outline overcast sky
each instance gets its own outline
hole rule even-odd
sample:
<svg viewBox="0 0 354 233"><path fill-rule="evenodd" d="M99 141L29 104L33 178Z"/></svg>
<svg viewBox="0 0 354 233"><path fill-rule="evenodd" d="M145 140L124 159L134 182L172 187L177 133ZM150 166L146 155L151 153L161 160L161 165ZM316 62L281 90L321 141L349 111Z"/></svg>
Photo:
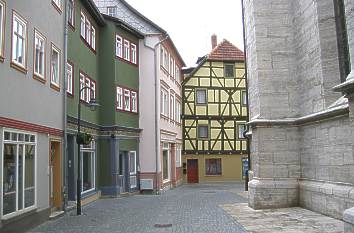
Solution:
<svg viewBox="0 0 354 233"><path fill-rule="evenodd" d="M175 44L186 64L189 66L195 63L198 57L208 54L211 50L211 36L214 32L218 38L218 43L224 39L228 40L243 51L242 26L242 13L240 0L127 0L127 2L148 18L168 32Z"/></svg>

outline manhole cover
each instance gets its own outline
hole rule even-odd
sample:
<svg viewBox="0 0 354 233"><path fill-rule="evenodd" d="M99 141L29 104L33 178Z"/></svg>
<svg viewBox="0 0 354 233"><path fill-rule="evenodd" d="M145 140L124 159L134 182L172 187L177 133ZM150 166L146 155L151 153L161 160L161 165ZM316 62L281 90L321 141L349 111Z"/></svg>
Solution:
<svg viewBox="0 0 354 233"><path fill-rule="evenodd" d="M167 228L172 227L172 224L155 224L154 227L159 228Z"/></svg>

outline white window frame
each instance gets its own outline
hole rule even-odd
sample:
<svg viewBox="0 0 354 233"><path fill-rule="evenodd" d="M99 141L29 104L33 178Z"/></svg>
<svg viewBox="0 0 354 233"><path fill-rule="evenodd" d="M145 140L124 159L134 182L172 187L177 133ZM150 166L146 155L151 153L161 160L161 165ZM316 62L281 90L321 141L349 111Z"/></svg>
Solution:
<svg viewBox="0 0 354 233"><path fill-rule="evenodd" d="M68 22L73 28L75 25L75 0L68 0Z"/></svg>
<svg viewBox="0 0 354 233"><path fill-rule="evenodd" d="M68 62L67 63L67 85L66 89L67 93L70 93L68 94L73 95L73 78L74 70L73 65Z"/></svg>
<svg viewBox="0 0 354 233"><path fill-rule="evenodd" d="M85 25L86 23L85 32L85 40L90 46L91 44L91 23L88 19L88 17L86 17L86 20Z"/></svg>
<svg viewBox="0 0 354 233"><path fill-rule="evenodd" d="M129 167L130 181L133 179L135 180L135 185L130 182L130 187L131 188L136 188L137 186L137 160L136 151L129 151ZM134 156L134 170L132 173L130 170L131 160L131 156Z"/></svg>
<svg viewBox="0 0 354 233"><path fill-rule="evenodd" d="M170 59L169 69L169 73L171 77L174 77L174 60L171 54L170 53L170 57L169 61Z"/></svg>
<svg viewBox="0 0 354 233"><path fill-rule="evenodd" d="M169 109L169 104L168 91L162 88L161 89L161 111L160 111L162 115L166 116L167 117L168 117Z"/></svg>
<svg viewBox="0 0 354 233"><path fill-rule="evenodd" d="M133 64L137 64L137 48L136 44L132 43L131 44L131 61Z"/></svg>
<svg viewBox="0 0 354 233"><path fill-rule="evenodd" d="M90 102L91 98L91 89L88 89L91 88L91 80L90 78L86 76L85 79L85 87L90 87L88 88L83 91L84 93L85 91L85 102L88 103Z"/></svg>
<svg viewBox="0 0 354 233"><path fill-rule="evenodd" d="M175 106L175 97L171 92L169 100L170 101L169 104L170 104L169 109L169 116L172 122L173 121L175 120L175 108L174 110Z"/></svg>
<svg viewBox="0 0 354 233"><path fill-rule="evenodd" d="M206 89L196 89L195 92L196 93L195 98L195 103L198 105L203 105L207 104L208 100L208 93ZM198 93L200 93L203 92L205 93L205 101L203 102L199 102Z"/></svg>
<svg viewBox="0 0 354 233"><path fill-rule="evenodd" d="M57 6L60 11L62 11L62 10L63 6L62 8L63 3L62 5L62 0L52 0L53 3Z"/></svg>
<svg viewBox="0 0 354 233"><path fill-rule="evenodd" d="M90 85L91 89L91 90L87 90L90 92L90 101L91 99L91 91L92 91L92 98L95 99L96 99L96 82L90 78L91 82L91 87Z"/></svg>
<svg viewBox="0 0 354 233"><path fill-rule="evenodd" d="M96 49L96 30L94 26L92 24L91 27L91 44L90 44L92 49L95 51Z"/></svg>
<svg viewBox="0 0 354 233"><path fill-rule="evenodd" d="M27 42L28 28L27 21L24 19L14 11L13 10L12 25L12 42L11 40L12 45L11 58L11 62L18 66L23 68L26 69L27 65ZM17 37L15 38L20 38L23 40L22 49L22 58L23 56L22 63L21 63L15 59L14 54L15 51L16 53L16 58L19 54L17 53L19 52L18 47L14 45L15 36ZM19 35L18 32L14 32L15 21L23 26L23 35Z"/></svg>
<svg viewBox="0 0 354 233"><path fill-rule="evenodd" d="M243 106L246 106L247 104L247 94L246 90L242 91L241 92L241 102Z"/></svg>
<svg viewBox="0 0 354 233"><path fill-rule="evenodd" d="M169 143L162 142L163 147L162 145L162 151L167 151L167 166L168 164L167 171L168 175L167 179L164 179L164 175L163 172L164 168L162 167L162 175L163 183L168 182L170 181L171 177L171 161L170 148ZM162 162L162 166L163 166L163 160Z"/></svg>
<svg viewBox="0 0 354 233"><path fill-rule="evenodd" d="M51 49L50 67L50 83L55 86L58 87L60 87L60 79L61 61L61 54L60 49L58 49L52 42ZM57 80L53 80L54 71L53 68L53 51L57 53L58 54L57 61L58 66L57 69Z"/></svg>
<svg viewBox="0 0 354 233"><path fill-rule="evenodd" d="M203 124L199 125L197 127L197 138L201 140L205 140L210 138L210 130L209 125ZM207 131L207 136L205 137L201 137L199 132L199 128L200 128L204 127L202 128L206 127Z"/></svg>
<svg viewBox="0 0 354 233"><path fill-rule="evenodd" d="M181 157L182 157L181 155L182 149L180 148L182 148L181 144L176 144L176 167L180 167L182 166L182 162Z"/></svg>
<svg viewBox="0 0 354 233"><path fill-rule="evenodd" d="M123 97L123 101L124 105L123 103L124 109L125 111L129 111L130 113L131 109L131 94L130 90L126 89L124 89L123 94L124 92ZM129 100L128 102L129 104L127 107L126 103L126 98L130 99Z"/></svg>
<svg viewBox="0 0 354 233"><path fill-rule="evenodd" d="M116 87L117 93L117 104L116 108L119 110L123 110L123 88L118 86Z"/></svg>
<svg viewBox="0 0 354 233"><path fill-rule="evenodd" d="M0 1L0 8L1 6L0 13L0 60L4 58L4 47L5 27L5 23L6 15L5 17L6 11L6 3L1 0Z"/></svg>
<svg viewBox="0 0 354 233"><path fill-rule="evenodd" d="M137 92L133 91L131 91L131 111L137 113L138 111L138 97Z"/></svg>
<svg viewBox="0 0 354 233"><path fill-rule="evenodd" d="M107 9L107 15L112 16L110 17L115 17L117 12L117 7L115 6L109 6L105 9ZM111 11L112 10L114 11Z"/></svg>
<svg viewBox="0 0 354 233"><path fill-rule="evenodd" d="M175 120L177 123L181 123L181 105L180 101L176 100L176 107Z"/></svg>
<svg viewBox="0 0 354 233"><path fill-rule="evenodd" d="M43 79L45 79L46 65L46 37L42 35L39 31L35 29L34 36L34 61L33 65L34 75ZM36 69L38 64L37 63L37 59L36 52L37 54L36 43L37 39L43 42L43 46L44 46L42 53L43 51L43 58L42 63L43 61L42 68L42 72L37 72Z"/></svg>
<svg viewBox="0 0 354 233"><path fill-rule="evenodd" d="M124 58L126 61L130 61L130 41L129 41L125 39L124 40Z"/></svg>
<svg viewBox="0 0 354 233"><path fill-rule="evenodd" d="M116 55L117 57L122 58L123 56L123 38L121 36L117 35L116 36Z"/></svg>
<svg viewBox="0 0 354 233"><path fill-rule="evenodd" d="M34 172L34 205L18 210L18 192L16 192L16 207L16 211L5 215L3 213L3 195L0 196L0 207L1 205L0 213L0 217L2 220L6 220L22 214L33 210L37 208L37 167L38 147L37 138L38 138L36 133L12 129L4 128L2 132L2 142L1 140L2 147L0 159L1 173L5 170L3 169L4 163L4 155L3 157L4 149L4 144L6 143L20 145L18 144L25 145L35 145ZM18 141L9 140L5 140L5 132L22 134L26 134L34 137L34 142ZM1 174L1 178L0 193L3 194L4 175ZM23 174L25 174L25 166L23 166ZM17 175L16 180L17 182L18 178L17 170L16 173ZM24 186L26 182L22 182ZM18 181L15 185L18 186ZM16 191L19 189L16 187ZM24 197L26 195L23 195L23 199ZM25 191L24 187L23 190ZM18 152L17 155L18 158ZM22 177L25 178L25 176ZM24 201L23 204L24 206Z"/></svg>
<svg viewBox="0 0 354 233"><path fill-rule="evenodd" d="M180 71L178 65L175 65L175 79L178 81L180 81Z"/></svg>
<svg viewBox="0 0 354 233"><path fill-rule="evenodd" d="M84 81L86 80L85 73L84 75L81 71L79 75L80 89L78 90L81 90L84 86L85 88L86 83L85 85L86 82ZM86 91L82 91L80 94L80 100L82 101L86 101Z"/></svg>
<svg viewBox="0 0 354 233"><path fill-rule="evenodd" d="M239 124L238 123L237 130L238 128L237 136L238 134L238 139L246 139L243 134L244 131L245 133L246 129L246 125L243 123ZM241 131L241 128L243 128L243 131Z"/></svg>
<svg viewBox="0 0 354 233"><path fill-rule="evenodd" d="M86 16L81 10L80 25L80 36L85 39L86 37Z"/></svg>
<svg viewBox="0 0 354 233"><path fill-rule="evenodd" d="M81 169L81 194L84 194L92 191L96 189L96 152L95 141L93 141L87 146L80 145L81 147L80 154L81 152L81 159L80 163ZM92 173L93 183L92 188L88 190L84 191L83 190L83 168L83 164L84 152L92 153L89 155L93 157L91 157L93 174Z"/></svg>

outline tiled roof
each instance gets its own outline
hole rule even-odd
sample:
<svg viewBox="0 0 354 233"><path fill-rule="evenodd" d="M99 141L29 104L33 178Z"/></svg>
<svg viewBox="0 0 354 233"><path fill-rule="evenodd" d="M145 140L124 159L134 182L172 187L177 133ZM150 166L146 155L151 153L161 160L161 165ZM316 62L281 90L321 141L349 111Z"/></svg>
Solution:
<svg viewBox="0 0 354 233"><path fill-rule="evenodd" d="M244 61L244 52L239 49L231 43L225 39L220 43L209 53L208 58L209 60L224 61Z"/></svg>

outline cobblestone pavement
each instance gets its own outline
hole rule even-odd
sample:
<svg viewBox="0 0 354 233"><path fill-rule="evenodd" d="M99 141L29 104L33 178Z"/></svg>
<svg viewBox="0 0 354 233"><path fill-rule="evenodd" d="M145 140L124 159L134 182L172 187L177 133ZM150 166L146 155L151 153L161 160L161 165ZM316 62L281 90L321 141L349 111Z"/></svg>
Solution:
<svg viewBox="0 0 354 233"><path fill-rule="evenodd" d="M83 208L84 216L75 216L75 211L70 212L62 217L55 220L49 221L30 231L32 233L106 233L110 232L129 233L227 233L246 232L240 224L219 206L223 205L237 203L244 203L248 200L237 193L243 192L243 184L231 183L220 183L216 184L207 184L185 185L165 192L160 195L137 195L129 197L112 199L101 199ZM153 226L160 223L160 227Z"/></svg>
<svg viewBox="0 0 354 233"><path fill-rule="evenodd" d="M221 206L223 208L249 231L253 233L343 233L344 228L344 224L342 221L325 216L299 207L276 209L254 210L245 203L236 203L234 204L226 204Z"/></svg>

